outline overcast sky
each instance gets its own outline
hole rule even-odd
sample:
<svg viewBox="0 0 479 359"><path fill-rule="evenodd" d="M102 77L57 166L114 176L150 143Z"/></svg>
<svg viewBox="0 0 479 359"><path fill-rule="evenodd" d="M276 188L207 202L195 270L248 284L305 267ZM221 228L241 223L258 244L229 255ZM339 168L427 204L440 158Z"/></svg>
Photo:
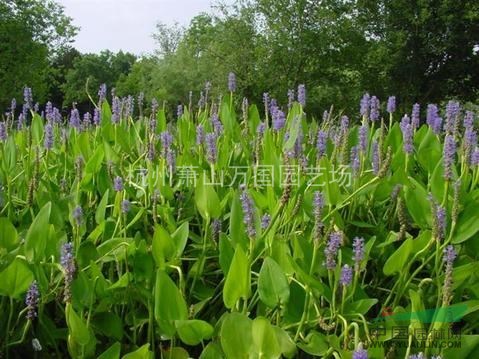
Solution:
<svg viewBox="0 0 479 359"><path fill-rule="evenodd" d="M208 12L214 0L56 0L65 7L65 13L73 19L74 24L81 27L74 44L75 48L82 52L97 52L106 49L116 52L120 50L131 52L138 55L151 52L155 49L154 41L150 35L154 32L157 21L172 25L175 21L186 26L192 18L202 12ZM234 1L229 0L228 4Z"/></svg>

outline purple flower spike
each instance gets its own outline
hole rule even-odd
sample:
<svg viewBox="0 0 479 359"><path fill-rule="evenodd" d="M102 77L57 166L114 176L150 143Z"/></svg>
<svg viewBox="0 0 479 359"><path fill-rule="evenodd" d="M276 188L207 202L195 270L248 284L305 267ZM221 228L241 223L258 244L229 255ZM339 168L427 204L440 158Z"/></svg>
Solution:
<svg viewBox="0 0 479 359"><path fill-rule="evenodd" d="M255 220L255 205L252 199L248 194L245 186L243 184L241 187L240 201L241 200L243 215L243 220L246 227L246 231L249 237L253 239L256 235Z"/></svg>
<svg viewBox="0 0 479 359"><path fill-rule="evenodd" d="M434 104L428 104L427 109L426 123L431 127L434 127L434 123L435 124L438 117L439 117L438 110L437 106Z"/></svg>
<svg viewBox="0 0 479 359"><path fill-rule="evenodd" d="M413 128L413 129L417 129L419 127L420 119L420 105L417 103L413 105L411 117L411 124Z"/></svg>
<svg viewBox="0 0 479 359"><path fill-rule="evenodd" d="M28 320L32 320L37 317L38 313L38 307L40 294L37 282L33 281L29 288L27 292L25 303L27 306L27 313L26 317Z"/></svg>
<svg viewBox="0 0 479 359"><path fill-rule="evenodd" d="M295 99L295 91L293 89L289 89L287 93L288 99L288 109L292 109L291 108Z"/></svg>
<svg viewBox="0 0 479 359"><path fill-rule="evenodd" d="M181 104L177 106L177 118L180 118L183 114L183 104L182 106Z"/></svg>
<svg viewBox="0 0 479 359"><path fill-rule="evenodd" d="M101 114L99 109L97 108L95 108L94 111L93 122L95 126L99 126L101 121Z"/></svg>
<svg viewBox="0 0 479 359"><path fill-rule="evenodd" d="M123 180L121 177L117 176L114 180L114 189L116 192L120 192L124 189Z"/></svg>
<svg viewBox="0 0 479 359"><path fill-rule="evenodd" d="M257 129L256 131L259 137L263 136L266 129L266 126L264 122L260 122L258 126L257 125Z"/></svg>
<svg viewBox="0 0 479 359"><path fill-rule="evenodd" d="M369 115L370 103L371 99L369 93L365 93L362 98L360 102L360 114L365 118L367 118Z"/></svg>
<svg viewBox="0 0 479 359"><path fill-rule="evenodd" d="M4 122L0 122L0 141L5 142L7 138L7 132L6 127Z"/></svg>
<svg viewBox="0 0 479 359"><path fill-rule="evenodd" d="M350 163L353 176L357 175L359 171L360 167L360 162L358 146L353 146L350 151L350 159L351 163Z"/></svg>
<svg viewBox="0 0 479 359"><path fill-rule="evenodd" d="M335 258L343 240L343 236L341 232L334 232L330 234L328 243L324 251L326 259L325 265L328 270L332 270L335 269L336 265L336 260Z"/></svg>
<svg viewBox="0 0 479 359"><path fill-rule="evenodd" d="M278 131L279 131L284 128L284 127L286 123L286 117L283 111L282 111L278 109L271 115L273 116L272 123L273 130Z"/></svg>
<svg viewBox="0 0 479 359"><path fill-rule="evenodd" d="M359 237L355 237L353 240L353 259L355 263L355 270L359 272L361 262L364 258L365 253L364 242L364 238Z"/></svg>
<svg viewBox="0 0 479 359"><path fill-rule="evenodd" d="M28 109L32 109L33 103L32 91L31 88L27 87L24 87L24 103L26 108Z"/></svg>
<svg viewBox="0 0 479 359"><path fill-rule="evenodd" d="M206 135L205 140L206 146L207 158L209 163L212 164L216 163L218 154L216 142L217 137L214 133L210 133Z"/></svg>
<svg viewBox="0 0 479 359"><path fill-rule="evenodd" d="M387 107L387 112L391 114L395 112L396 108L396 98L395 96L391 96L388 98Z"/></svg>
<svg viewBox="0 0 479 359"><path fill-rule="evenodd" d="M370 120L373 121L378 121L380 116L379 111L380 104L379 100L376 96L372 96L370 100Z"/></svg>
<svg viewBox="0 0 479 359"><path fill-rule="evenodd" d="M444 254L443 261L447 264L452 264L456 258L457 257L457 253L452 245L448 245L444 250Z"/></svg>
<svg viewBox="0 0 479 359"><path fill-rule="evenodd" d="M401 121L400 126L402 132L403 138L403 149L406 154L412 154L414 150L413 141L413 126L408 116L406 114Z"/></svg>
<svg viewBox="0 0 479 359"><path fill-rule="evenodd" d="M350 285L352 283L353 275L353 269L346 264L341 269L340 279L339 281L341 285L346 286Z"/></svg>
<svg viewBox="0 0 479 359"><path fill-rule="evenodd" d="M70 126L78 130L81 128L81 124L80 115L78 109L75 108L71 110L70 119Z"/></svg>
<svg viewBox="0 0 479 359"><path fill-rule="evenodd" d="M211 121L214 131L215 135L218 137L222 135L223 131L223 126L219 118L217 113L213 113L212 118L211 116Z"/></svg>
<svg viewBox="0 0 479 359"><path fill-rule="evenodd" d="M202 125L198 125L196 128L196 143L198 146L204 143L205 141L205 136L204 129Z"/></svg>
<svg viewBox="0 0 479 359"><path fill-rule="evenodd" d="M367 351L361 348L359 348L353 352L353 354L352 359L368 359L368 355Z"/></svg>
<svg viewBox="0 0 479 359"><path fill-rule="evenodd" d="M99 102L100 107L102 103L106 100L107 92L107 87L105 83L104 83L100 85L98 93L99 101Z"/></svg>
<svg viewBox="0 0 479 359"><path fill-rule="evenodd" d="M368 126L366 125L361 125L358 132L359 142L359 147L361 152L364 153L367 151L368 145Z"/></svg>
<svg viewBox="0 0 479 359"><path fill-rule="evenodd" d="M477 146L472 153L471 156L470 162L471 166L479 166L479 149Z"/></svg>
<svg viewBox="0 0 479 359"><path fill-rule="evenodd" d="M464 119L464 127L466 130L469 129L473 129L474 125L474 113L471 111L466 111L466 113Z"/></svg>
<svg viewBox="0 0 479 359"><path fill-rule="evenodd" d="M317 149L317 157L320 158L326 154L326 147L327 143L328 135L325 131L320 130L318 131L316 147Z"/></svg>
<svg viewBox="0 0 479 359"><path fill-rule="evenodd" d="M445 138L443 153L444 177L447 180L451 180L453 175L453 171L452 169L454 164L454 160L456 151L456 143L453 135L449 134Z"/></svg>
<svg viewBox="0 0 479 359"><path fill-rule="evenodd" d="M51 123L47 123L44 130L44 145L45 149L50 150L52 149L54 142L54 138L53 127Z"/></svg>
<svg viewBox="0 0 479 359"><path fill-rule="evenodd" d="M261 219L261 228L264 230L268 227L271 221L271 216L267 213L263 215Z"/></svg>
<svg viewBox="0 0 479 359"><path fill-rule="evenodd" d="M121 211L123 214L127 214L130 210L131 208L131 204L129 200L125 199L121 202Z"/></svg>
<svg viewBox="0 0 479 359"><path fill-rule="evenodd" d="M63 268L64 272L65 287L64 292L64 302L71 302L71 287L76 271L75 260L73 254L73 247L72 243L65 243L61 249L61 264Z"/></svg>
<svg viewBox="0 0 479 359"><path fill-rule="evenodd" d="M230 72L228 76L228 88L230 92L235 92L236 90L236 75L232 72Z"/></svg>
<svg viewBox="0 0 479 359"><path fill-rule="evenodd" d="M79 226L82 224L83 220L83 211L81 207L82 206L77 206L73 211L73 212L72 216L77 226Z"/></svg>
<svg viewBox="0 0 479 359"><path fill-rule="evenodd" d="M379 154L379 146L377 142L375 141L373 141L372 146L372 164L373 172L376 176L379 172L380 163Z"/></svg>
<svg viewBox="0 0 479 359"><path fill-rule="evenodd" d="M306 103L306 89L304 84L300 84L298 87L297 94L297 98L302 107L305 107Z"/></svg>

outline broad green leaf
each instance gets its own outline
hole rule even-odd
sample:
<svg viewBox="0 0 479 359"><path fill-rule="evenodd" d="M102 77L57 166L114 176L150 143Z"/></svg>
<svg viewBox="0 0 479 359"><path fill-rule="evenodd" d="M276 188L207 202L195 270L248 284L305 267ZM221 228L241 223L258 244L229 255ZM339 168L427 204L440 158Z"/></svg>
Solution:
<svg viewBox="0 0 479 359"><path fill-rule="evenodd" d="M65 312L66 316L66 319L70 334L74 341L75 341L82 345L86 345L90 340L90 334L87 326L85 322L78 315L72 307L71 303L67 303Z"/></svg>
<svg viewBox="0 0 479 359"><path fill-rule="evenodd" d="M171 237L173 241L176 248L176 257L181 257L186 246L188 238L189 232L189 224L188 222L184 222L180 227L178 227Z"/></svg>
<svg viewBox="0 0 479 359"><path fill-rule="evenodd" d="M330 346L325 335L321 333L315 331L311 331L306 338L304 343L298 343L298 347L307 353L316 356L323 356L328 350Z"/></svg>
<svg viewBox="0 0 479 359"><path fill-rule="evenodd" d="M428 198L428 194L425 188L418 182L412 178L409 178L411 184L405 187L405 201L408 211L413 219L415 224L422 228L430 228L432 223L431 216L431 211L430 204Z"/></svg>
<svg viewBox="0 0 479 359"><path fill-rule="evenodd" d="M213 335L214 329L209 323L201 320L177 320L175 323L176 329L180 338L185 344L193 346L198 344L202 342L203 340L208 339Z"/></svg>
<svg viewBox="0 0 479 359"><path fill-rule="evenodd" d="M120 358L121 348L121 344L118 342L116 342L111 346L99 356L98 355L98 359L118 359Z"/></svg>
<svg viewBox="0 0 479 359"><path fill-rule="evenodd" d="M197 183L195 194L195 199L196 205L201 216L206 219L217 218L221 215L221 208L219 198L212 185L204 185L202 178L205 176L201 176Z"/></svg>
<svg viewBox="0 0 479 359"><path fill-rule="evenodd" d="M269 321L265 318L261 317L258 317L253 320L252 326L252 330L253 340L255 351L258 355L259 358L279 358L281 354L281 349L278 342L275 332Z"/></svg>
<svg viewBox="0 0 479 359"><path fill-rule="evenodd" d="M95 222L98 224L102 223L105 219L106 207L108 203L109 190L107 189L102 198L95 212Z"/></svg>
<svg viewBox="0 0 479 359"><path fill-rule="evenodd" d="M219 359L224 358L224 356L220 346L216 343L214 342L210 342L204 349L201 354L199 358L200 359Z"/></svg>
<svg viewBox="0 0 479 359"><path fill-rule="evenodd" d="M104 156L104 151L103 147L99 146L95 151L93 155L90 158L85 166L85 171L88 173L96 174L100 169Z"/></svg>
<svg viewBox="0 0 479 359"><path fill-rule="evenodd" d="M49 202L44 205L35 218L30 226L25 239L25 254L28 260L37 262L43 259L45 254L45 250L47 243L48 239L49 225L48 227L51 208L51 203Z"/></svg>
<svg viewBox="0 0 479 359"><path fill-rule="evenodd" d="M357 301L348 304L345 308L345 312L348 314L356 314L358 313L364 315L369 311L371 307L378 303L378 300L374 298L369 298L367 299L361 299Z"/></svg>
<svg viewBox="0 0 479 359"><path fill-rule="evenodd" d="M452 243L456 244L461 243L469 239L476 234L479 230L479 203L474 201L469 203L464 209L458 217L458 219L455 232L452 239Z"/></svg>
<svg viewBox="0 0 479 359"><path fill-rule="evenodd" d="M101 333L110 338L114 338L116 340L121 340L124 332L123 327L123 323L120 317L116 314L112 312L100 312L102 313L95 314L93 318L92 322L96 328L98 328Z"/></svg>
<svg viewBox="0 0 479 359"><path fill-rule="evenodd" d="M230 309L234 307L236 303L240 298L247 299L250 294L250 278L251 274L250 272L249 261L241 246L237 245L234 256L226 278L223 290L223 300L226 307Z"/></svg>
<svg viewBox="0 0 479 359"><path fill-rule="evenodd" d="M288 302L290 293L287 279L281 267L270 257L266 257L260 271L258 281L258 291L261 301L271 308L275 308L280 304L285 304Z"/></svg>
<svg viewBox="0 0 479 359"><path fill-rule="evenodd" d="M292 339L285 330L279 327L275 326L272 328L274 328L277 340L280 347L281 352L285 358L292 358L296 355L297 351L297 348L295 344Z"/></svg>
<svg viewBox="0 0 479 359"><path fill-rule="evenodd" d="M153 354L149 349L150 344L146 344L144 345L138 349L123 356L122 359L148 359L153 358Z"/></svg>
<svg viewBox="0 0 479 359"><path fill-rule="evenodd" d="M403 242L399 248L391 255L387 259L383 269L384 274L389 275L396 273L400 273L410 258L410 253L411 255L413 245L412 241L413 240L409 238Z"/></svg>
<svg viewBox="0 0 479 359"><path fill-rule="evenodd" d="M222 348L227 359L243 359L250 358L250 354L252 351L253 342L252 333L252 321L246 315L238 313L229 313L224 319L221 328L220 335Z"/></svg>
<svg viewBox="0 0 479 359"><path fill-rule="evenodd" d="M7 268L0 273L0 293L15 298L20 298L21 294L25 293L32 283L34 279L33 274L25 260L21 258L17 257L10 264Z"/></svg>
<svg viewBox="0 0 479 359"><path fill-rule="evenodd" d="M5 248L8 252L16 248L18 244L18 237L16 229L13 225L8 218L0 218L0 248Z"/></svg>
<svg viewBox="0 0 479 359"><path fill-rule="evenodd" d="M156 225L154 235L152 241L152 254L155 261L158 267L163 267L165 262L173 256L175 252L175 245L169 233L160 225Z"/></svg>
<svg viewBox="0 0 479 359"><path fill-rule="evenodd" d="M155 306L154 315L164 333L169 336L174 335L175 331L174 321L179 320L186 320L188 316L188 309L185 300L176 285L166 272L159 269L157 273L155 288Z"/></svg>
<svg viewBox="0 0 479 359"><path fill-rule="evenodd" d="M248 244L248 238L245 231L243 220L243 214L239 197L239 195L235 194L232 199L230 219L230 235L233 246L240 244L246 251Z"/></svg>

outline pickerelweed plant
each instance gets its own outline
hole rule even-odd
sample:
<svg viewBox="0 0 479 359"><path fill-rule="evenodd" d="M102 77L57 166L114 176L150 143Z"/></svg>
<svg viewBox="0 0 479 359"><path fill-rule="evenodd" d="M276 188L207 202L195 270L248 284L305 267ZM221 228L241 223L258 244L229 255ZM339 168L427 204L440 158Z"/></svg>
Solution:
<svg viewBox="0 0 479 359"><path fill-rule="evenodd" d="M381 102L376 96L367 94L360 101L360 112L347 116L328 109L320 122L308 114L306 86L288 91L288 102L284 106L267 94L259 107L235 96L237 86L241 86L232 72L228 77L226 95L219 99L210 97L211 83L206 85L197 107L191 102L171 109L141 94L122 99L113 93L109 101L106 86L101 86L91 114L85 115L74 107L64 119L50 103L36 111L31 90L26 88L22 112L11 111L0 121L0 307L4 315L0 321L0 349L4 358L32 357L42 351L45 357L104 358L188 358L266 358L323 356L328 358L473 357L478 348L479 154L474 113L451 101L442 112L440 106L415 104L410 113L401 115L395 96ZM432 312L428 319L416 313Z"/></svg>

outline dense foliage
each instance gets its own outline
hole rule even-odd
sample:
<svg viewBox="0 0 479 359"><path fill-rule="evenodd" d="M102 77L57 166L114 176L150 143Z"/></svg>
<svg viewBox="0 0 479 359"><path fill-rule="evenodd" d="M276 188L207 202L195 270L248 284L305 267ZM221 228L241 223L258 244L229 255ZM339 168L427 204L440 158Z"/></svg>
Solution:
<svg viewBox="0 0 479 359"><path fill-rule="evenodd" d="M475 115L451 100L444 111L428 104L426 118L415 104L410 115L398 116L394 97L382 106L376 96L363 95L359 114L349 117L329 111L320 123L306 115L306 88L301 85L286 107L265 95L265 117L244 99L238 112L235 75L229 74L229 93L218 100L208 98L209 83L200 105L182 105L170 116L154 101L147 117L143 97L119 99L115 94L111 105L105 100L106 88L101 86L93 114L81 114L74 108L66 120L49 104L35 111L31 89L25 88L23 113L0 123L0 307L4 320L0 321L0 347L6 358L45 353L45 357L104 358L189 358L305 357L309 355L340 358L418 357L419 353L447 358L474 358L479 354L478 315L479 304L478 261L479 159Z"/></svg>

